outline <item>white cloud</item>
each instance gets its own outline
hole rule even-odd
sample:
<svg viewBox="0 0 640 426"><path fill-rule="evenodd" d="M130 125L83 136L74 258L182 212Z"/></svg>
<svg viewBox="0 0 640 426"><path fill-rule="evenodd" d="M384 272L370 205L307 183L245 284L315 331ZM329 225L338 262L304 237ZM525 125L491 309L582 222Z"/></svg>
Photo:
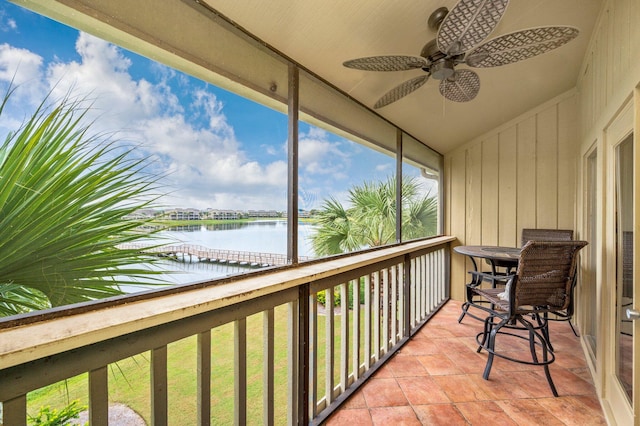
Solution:
<svg viewBox="0 0 640 426"><path fill-rule="evenodd" d="M271 145L266 144L262 144L260 147L264 152L271 156L275 156L279 154L277 148ZM286 149L283 151L286 152Z"/></svg>
<svg viewBox="0 0 640 426"><path fill-rule="evenodd" d="M31 98L40 100L50 91L55 100L71 94L87 98L94 103L89 119L93 120L92 131L100 133L115 133L116 139L140 146L142 154L151 156L154 161L150 169L166 176L163 181L171 194L162 202L179 207L248 209L259 208L284 210L286 206L287 173L286 144L262 144L259 149L262 160L250 158L225 113L225 104L203 83L191 84L186 76L161 64L151 63L147 79L132 76L132 61L117 47L85 33L80 33L74 46L79 58L72 61L57 59L46 65L39 55L24 49L18 49L5 44L0 46L0 79L6 80L19 67L20 82L30 81ZM345 200L346 194L339 191L359 166L352 158L360 155L363 147L321 129L312 126L299 136L299 185L308 194L301 198L301 208L316 208L328 193ZM375 167L376 172L388 170L389 165L382 164Z"/></svg>
<svg viewBox="0 0 640 426"><path fill-rule="evenodd" d="M5 32L13 31L17 31L17 25L16 21L12 18L7 16L6 12L4 10L0 10L0 31Z"/></svg>
<svg viewBox="0 0 640 426"><path fill-rule="evenodd" d="M55 98L62 98L70 92L93 100L93 109L101 119L95 123L103 130L109 131L130 128L138 122L158 115L169 109L170 113L178 109L179 102L165 85L154 85L144 79L134 80L128 72L131 62L118 48L102 40L81 32L75 45L77 53L81 56L80 62L58 62L50 64L47 71L47 83Z"/></svg>
<svg viewBox="0 0 640 426"><path fill-rule="evenodd" d="M307 134L302 134L299 139L299 165L302 172L311 175L330 175L339 180L344 175L349 163L349 156L341 148L342 142L333 142L329 140L329 133L323 130L312 127Z"/></svg>
<svg viewBox="0 0 640 426"><path fill-rule="evenodd" d="M91 129L95 132L117 133L117 139L134 143L155 159L152 169L167 175L166 180L171 196L166 199L167 203L177 202L179 207L250 209L286 209L287 164L285 160L263 164L248 159L225 116L223 103L211 92L186 86L183 78L167 67L155 65L151 69L160 82L154 83L144 79L134 79L129 70L132 64L119 48L85 33L80 33L75 46L80 57L78 61L63 62L58 60L44 68L43 59L30 51L5 45L0 46L0 78L7 80L19 65L20 82L33 81L38 82L40 100L49 90L56 100L70 94L87 98L94 103L88 118L94 120ZM175 86L183 90L191 90L190 104L182 108Z"/></svg>
<svg viewBox="0 0 640 426"><path fill-rule="evenodd" d="M379 172L383 172L391 169L392 168L392 164L386 163L388 164L380 164L376 165L375 170Z"/></svg>
<svg viewBox="0 0 640 426"><path fill-rule="evenodd" d="M42 97L45 92L42 82L43 73L42 75L43 58L40 56L26 49L17 48L5 43L0 45L0 81L9 84L11 81L17 89L14 95L17 98L31 104L42 102Z"/></svg>

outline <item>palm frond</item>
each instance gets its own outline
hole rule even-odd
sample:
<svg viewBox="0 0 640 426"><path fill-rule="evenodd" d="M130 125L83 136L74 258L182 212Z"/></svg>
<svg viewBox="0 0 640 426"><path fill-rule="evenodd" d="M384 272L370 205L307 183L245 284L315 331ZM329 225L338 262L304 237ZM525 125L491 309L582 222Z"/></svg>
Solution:
<svg viewBox="0 0 640 426"><path fill-rule="evenodd" d="M392 243L396 238L396 177L391 177L385 181L375 182L365 182L349 189L349 209L346 208L333 198L325 201L318 214L319 225L311 238L316 255L334 254ZM412 177L402 178L402 226L405 239L411 239L435 234L437 227L437 198L422 194L418 180Z"/></svg>
<svg viewBox="0 0 640 426"><path fill-rule="evenodd" d="M159 178L142 173L147 159L132 159L131 150L124 151L113 141L106 141L88 134L89 128L83 124L87 111L80 102L65 99L56 108L47 108L44 102L18 130L7 135L0 147L0 245L3 254L0 269L0 286L22 286L23 292L6 292L16 299L13 305L8 300L0 300L0 315L18 311L18 306L34 308L39 302L30 307L24 304L24 296L41 294L54 306L106 297L123 293L118 284L138 284L143 277L147 285L163 272L143 266L157 260L132 250L119 250L118 245L132 241L153 239L155 231L140 231L146 221L124 220L126 216L140 209L153 206L160 194ZM10 92L0 106L0 114L4 111Z"/></svg>

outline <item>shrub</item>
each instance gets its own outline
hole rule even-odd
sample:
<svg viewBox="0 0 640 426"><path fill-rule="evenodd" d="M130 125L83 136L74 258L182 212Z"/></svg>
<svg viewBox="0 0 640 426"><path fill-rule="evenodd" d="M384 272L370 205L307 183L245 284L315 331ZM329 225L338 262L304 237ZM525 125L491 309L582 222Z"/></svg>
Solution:
<svg viewBox="0 0 640 426"><path fill-rule="evenodd" d="M67 425L70 420L79 418L80 413L88 407L79 405L79 401L75 400L61 410L53 409L49 406L41 407L37 415L28 417L28 424L36 426L60 426Z"/></svg>
<svg viewBox="0 0 640 426"><path fill-rule="evenodd" d="M348 287L348 308L351 309L353 308L353 281L350 281ZM334 306L340 306L341 302L341 294L340 287L334 287ZM363 277L359 278L360 292L360 298L359 303L364 305L364 296L365 286ZM326 290L322 290L317 293L317 300L322 306L326 306Z"/></svg>

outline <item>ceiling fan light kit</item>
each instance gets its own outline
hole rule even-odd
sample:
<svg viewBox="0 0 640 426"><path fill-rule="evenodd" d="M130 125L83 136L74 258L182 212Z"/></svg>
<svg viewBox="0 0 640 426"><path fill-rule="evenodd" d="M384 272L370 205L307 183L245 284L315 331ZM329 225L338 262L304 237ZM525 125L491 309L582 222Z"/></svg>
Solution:
<svg viewBox="0 0 640 426"><path fill-rule="evenodd" d="M381 97L373 107L381 108L406 96L425 84L429 77L440 81L440 93L447 99L457 102L469 102L475 98L480 88L480 80L477 73L469 69L455 69L459 64L474 68L485 68L505 65L527 59L557 48L577 37L580 30L567 26L549 26L520 30L485 41L501 21L510 0L460 0L450 12L444 7L437 8L426 21L430 29L437 30L437 37L425 44L419 56L389 55L358 58L343 62L344 67L368 71L405 71L420 68L425 74L406 81L395 87Z"/></svg>

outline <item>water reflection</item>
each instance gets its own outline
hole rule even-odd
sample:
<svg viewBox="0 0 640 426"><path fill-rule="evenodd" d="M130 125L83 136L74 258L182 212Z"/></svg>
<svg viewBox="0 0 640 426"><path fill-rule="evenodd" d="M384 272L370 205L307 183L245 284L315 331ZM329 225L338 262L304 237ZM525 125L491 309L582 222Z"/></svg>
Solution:
<svg viewBox="0 0 640 426"><path fill-rule="evenodd" d="M222 223L220 224L194 225L190 225L172 226L167 228L167 231L176 232L192 232L209 231L232 230L246 228L250 225L247 223Z"/></svg>

